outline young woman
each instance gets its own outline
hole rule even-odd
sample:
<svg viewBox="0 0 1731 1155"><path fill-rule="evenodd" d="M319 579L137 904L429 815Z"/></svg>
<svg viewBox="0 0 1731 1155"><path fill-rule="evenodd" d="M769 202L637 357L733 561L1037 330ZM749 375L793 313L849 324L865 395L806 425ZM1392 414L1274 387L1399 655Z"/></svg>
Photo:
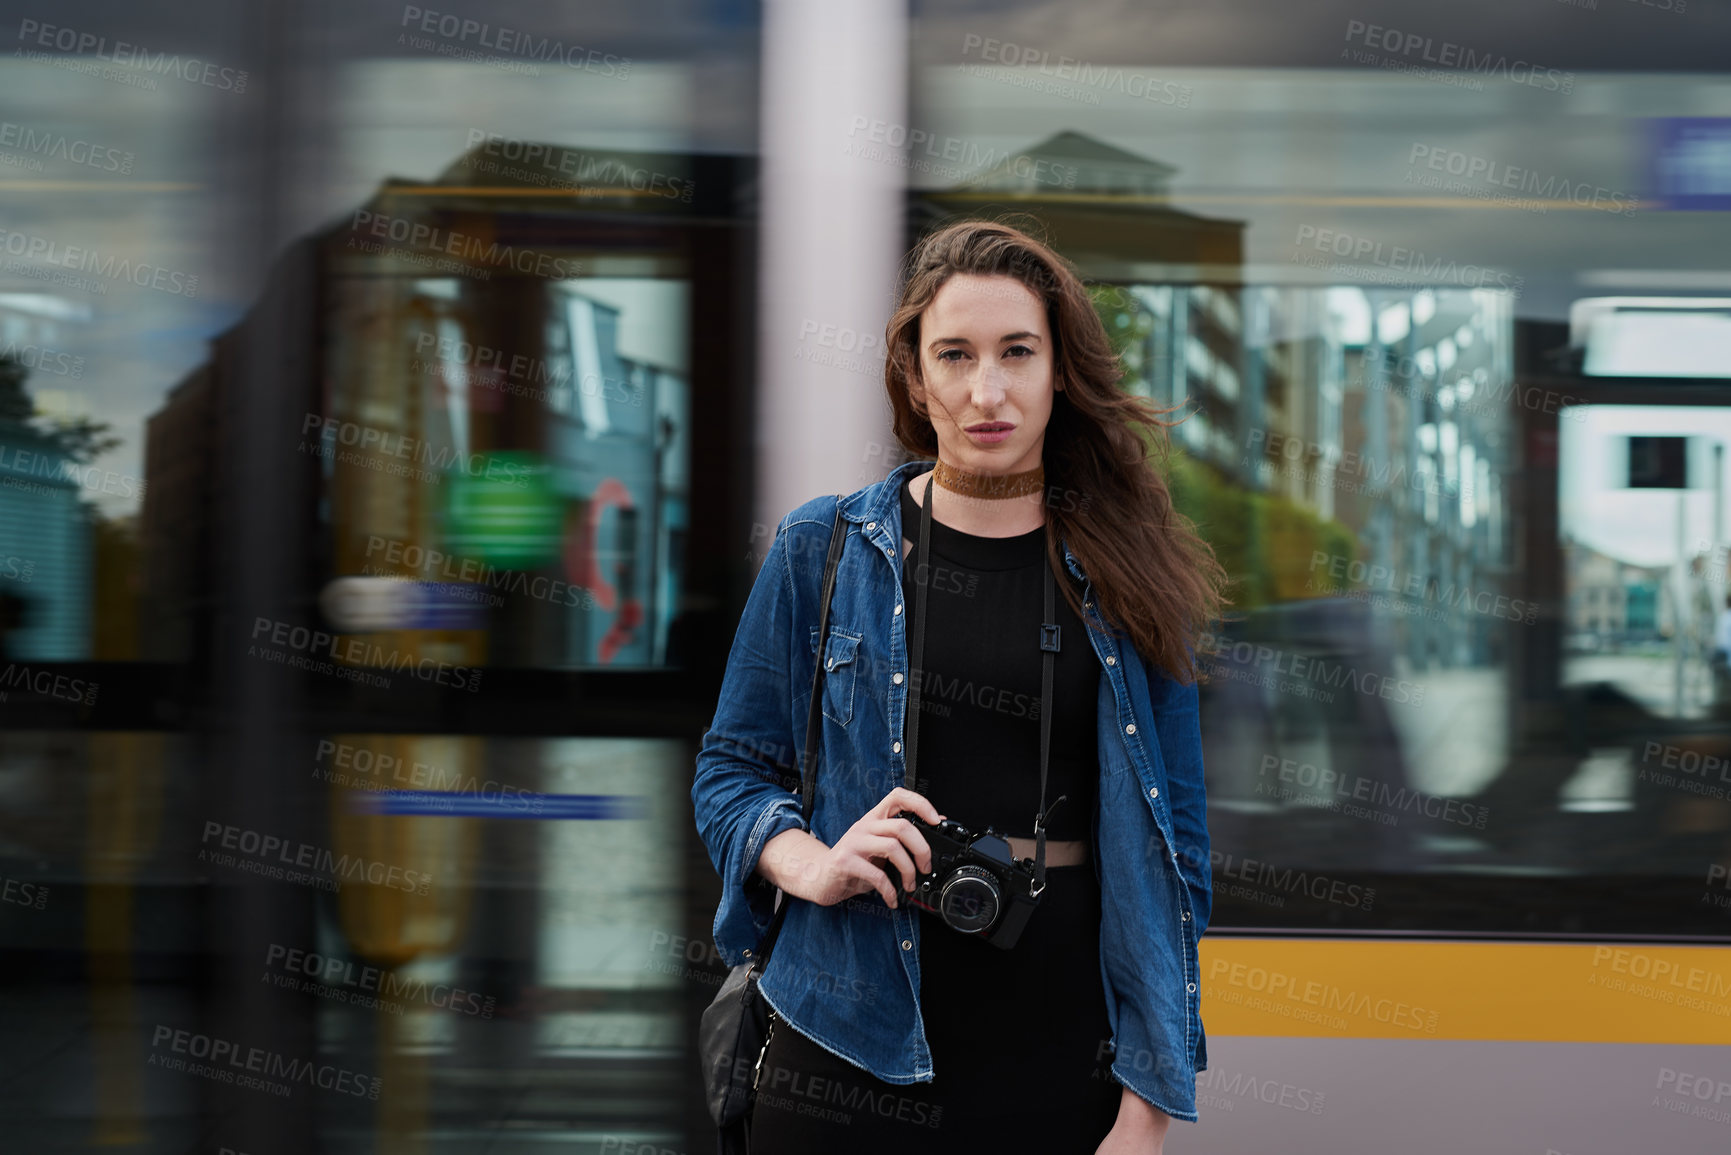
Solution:
<svg viewBox="0 0 1731 1155"><path fill-rule="evenodd" d="M1223 573L1148 463L1149 441L1164 438L1163 412L1117 388L1122 371L1084 287L1063 259L1028 234L998 222L962 221L927 236L912 253L887 335L886 381L897 440L918 458L839 501L845 540L821 656L818 635L820 585L838 498L816 498L787 514L758 576L733 645L716 714L700 748L692 794L697 825L724 884L714 937L728 964L750 960L769 924L776 887L790 905L759 987L774 1012L758 1070L749 1144L754 1154L1005 1149L1055 1155L1158 1154L1170 1117L1195 1120L1195 1074L1206 1066L1196 945L1211 910L1208 856L1193 647L1223 605ZM1006 834L1016 859L1035 859L1044 796L1044 887L1019 939L1007 950L897 896L934 867L930 842L903 814ZM818 763L801 768L813 661L825 663ZM800 772L817 774L811 826L801 823ZM1042 796L1042 698L1052 702ZM1049 687L1042 662L1054 633L1058 626ZM916 678L918 722L907 716Z"/></svg>

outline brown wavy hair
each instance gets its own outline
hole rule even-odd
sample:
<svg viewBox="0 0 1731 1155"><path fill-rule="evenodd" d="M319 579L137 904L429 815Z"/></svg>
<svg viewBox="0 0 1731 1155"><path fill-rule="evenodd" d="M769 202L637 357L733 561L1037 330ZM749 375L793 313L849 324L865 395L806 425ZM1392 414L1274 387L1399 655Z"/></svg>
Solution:
<svg viewBox="0 0 1731 1155"><path fill-rule="evenodd" d="M1197 680L1195 649L1226 604L1227 575L1189 519L1177 512L1163 476L1151 465L1150 449L1169 452L1166 430L1179 422L1161 419L1179 406L1162 409L1119 388L1126 369L1114 352L1085 285L1066 260L1042 241L1005 222L969 219L947 224L922 238L904 262L896 307L886 327L885 386L893 412L893 432L900 444L917 457L936 458L938 445L934 426L911 402L909 383L919 378L920 315L955 274L1004 275L1017 279L1043 301L1053 344L1055 392L1042 450L1048 494L1072 492L1083 500L1046 503L1047 560L1060 578L1067 576L1058 539L1066 541L1091 582L1103 616L1128 634L1138 653L1178 682ZM1072 582L1059 583L1072 609L1087 620Z"/></svg>

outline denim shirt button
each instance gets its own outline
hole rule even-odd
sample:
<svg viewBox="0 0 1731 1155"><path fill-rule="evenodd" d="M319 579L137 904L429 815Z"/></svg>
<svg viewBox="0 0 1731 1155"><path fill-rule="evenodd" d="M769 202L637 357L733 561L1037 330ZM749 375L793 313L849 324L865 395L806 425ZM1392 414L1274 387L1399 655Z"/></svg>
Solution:
<svg viewBox="0 0 1731 1155"><path fill-rule="evenodd" d="M1157 787L1151 787L1149 792L1151 797L1157 798L1159 793Z"/></svg>
<svg viewBox="0 0 1731 1155"><path fill-rule="evenodd" d="M895 548L893 547L887 547L887 551L890 556L894 556L896 552Z"/></svg>
<svg viewBox="0 0 1731 1155"><path fill-rule="evenodd" d="M912 945L911 940L903 939L901 945L903 950L911 950ZM1194 988L1192 985L1192 991Z"/></svg>
<svg viewBox="0 0 1731 1155"><path fill-rule="evenodd" d="M901 604L897 604L894 608L894 615L900 615L903 611L903 607Z"/></svg>
<svg viewBox="0 0 1731 1155"><path fill-rule="evenodd" d="M1195 983L1189 983L1187 986L1187 991L1190 993L1196 993L1197 988Z"/></svg>
<svg viewBox="0 0 1731 1155"><path fill-rule="evenodd" d="M1191 918L1189 912L1184 912L1182 915L1182 920L1188 922Z"/></svg>
<svg viewBox="0 0 1731 1155"><path fill-rule="evenodd" d="M866 528L869 531L875 529L877 523L874 521L867 523Z"/></svg>
<svg viewBox="0 0 1731 1155"><path fill-rule="evenodd" d="M1133 734L1137 731L1135 725L1132 723L1126 725L1125 730L1126 734Z"/></svg>
<svg viewBox="0 0 1731 1155"><path fill-rule="evenodd" d="M899 671L893 674L892 679L893 683L898 685L903 682L903 676Z"/></svg>
<svg viewBox="0 0 1731 1155"><path fill-rule="evenodd" d="M1116 664L1115 656L1108 655L1106 659L1106 663L1108 666L1112 666Z"/></svg>
<svg viewBox="0 0 1731 1155"><path fill-rule="evenodd" d="M746 948L743 952L743 957L748 958L752 957L752 951Z"/></svg>
<svg viewBox="0 0 1731 1155"><path fill-rule="evenodd" d="M901 744L899 741L892 743L892 753L901 753Z"/></svg>

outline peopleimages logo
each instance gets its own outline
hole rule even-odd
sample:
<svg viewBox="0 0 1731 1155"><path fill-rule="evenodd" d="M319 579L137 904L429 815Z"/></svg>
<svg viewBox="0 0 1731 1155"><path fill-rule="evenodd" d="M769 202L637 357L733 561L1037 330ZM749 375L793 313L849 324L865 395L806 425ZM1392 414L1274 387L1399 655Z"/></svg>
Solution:
<svg viewBox="0 0 1731 1155"><path fill-rule="evenodd" d="M208 1065L190 1072L222 1082L256 1087L257 1079L248 1080L248 1075L259 1075L375 1100L380 1096L381 1079L330 1065L290 1058L279 1053L256 1047L244 1048L230 1040L158 1024L154 1028L149 1064L176 1070L188 1069L185 1061L172 1056L185 1055L198 1060L208 1060ZM286 1097L291 1088L283 1083L264 1088ZM172 1054L162 1055L157 1052L165 1048Z"/></svg>
<svg viewBox="0 0 1731 1155"><path fill-rule="evenodd" d="M125 175L132 173L135 158L133 153L48 131L36 129L9 121L0 121L0 147L18 149L25 154L63 160L102 171L115 172Z"/></svg>
<svg viewBox="0 0 1731 1155"><path fill-rule="evenodd" d="M13 361L37 372L63 376L75 379L83 377L85 359L81 356L27 343L21 344L15 341L0 345L0 360Z"/></svg>
<svg viewBox="0 0 1731 1155"><path fill-rule="evenodd" d="M1325 463L1332 466L1336 474L1365 479L1381 488L1395 488L1408 485L1419 492L1431 492L1443 496L1458 496L1459 486L1415 469L1410 481L1404 463L1387 460L1380 463L1373 456L1350 450L1343 452L1337 447L1306 440L1298 436L1253 427L1247 433L1245 448L1268 457L1280 458L1290 462L1308 461L1314 465Z"/></svg>
<svg viewBox="0 0 1731 1155"><path fill-rule="evenodd" d="M1731 759L1694 749L1650 740L1645 742L1641 758L1637 765L1637 781L1671 788L1709 798L1722 799L1728 797L1728 787L1708 780L1715 776L1719 783L1731 784Z"/></svg>
<svg viewBox="0 0 1731 1155"><path fill-rule="evenodd" d="M1432 603L1441 609L1462 610L1513 622L1535 623L1538 611L1538 604L1508 597L1482 587L1476 591L1466 584L1443 583L1434 576L1402 571L1394 567L1314 550L1305 589L1319 591L1341 591L1341 596L1363 598L1375 590ZM1342 590L1347 581L1369 587L1362 590ZM1319 567L1329 576L1326 580L1316 576ZM1396 607L1394 612L1412 612Z"/></svg>
<svg viewBox="0 0 1731 1155"><path fill-rule="evenodd" d="M1448 388L1450 399L1447 404L1457 416L1506 412L1517 406L1536 412L1551 414L1562 413L1577 423L1584 422L1587 412L1580 396L1535 386L1522 386L1509 378L1484 383L1472 382L1470 392L1463 388L1465 381ZM1405 393L1410 399L1443 405L1443 386L1432 387L1426 384L1430 372L1412 356L1385 347L1380 361L1366 358L1348 379L1351 385L1365 389Z"/></svg>
<svg viewBox="0 0 1731 1155"><path fill-rule="evenodd" d="M0 885L0 901L30 908L40 911L45 907L49 893L49 888L40 884L6 877Z"/></svg>
<svg viewBox="0 0 1731 1155"><path fill-rule="evenodd" d="M1530 194L1542 201L1560 199L1584 208L1589 207L1627 216L1635 215L1639 200L1627 194L1550 175L1543 178L1534 170L1459 151L1422 143L1414 143L1410 151L1407 183L1428 183L1413 174L1420 164L1432 171Z"/></svg>
<svg viewBox="0 0 1731 1155"><path fill-rule="evenodd" d="M379 678L378 671L406 672L419 679L475 692L479 686L483 670L419 656L416 652L385 648L358 637L341 635L261 617L256 619L247 655L356 680L362 677ZM271 650L269 645L286 646L288 650ZM333 660L327 663L312 655L323 655Z"/></svg>
<svg viewBox="0 0 1731 1155"><path fill-rule="evenodd" d="M1326 658L1303 654L1247 641L1238 641L1204 632L1198 640L1197 653L1207 663L1206 672L1232 677L1234 672L1226 667L1226 663L1258 670L1267 669L1270 677L1283 676L1295 683L1313 683L1336 688L1344 686L1366 695L1416 705L1422 702L1425 686L1371 671L1360 671L1356 667Z"/></svg>
<svg viewBox="0 0 1731 1155"><path fill-rule="evenodd" d="M68 27L42 23L32 19L21 19L17 35L21 44L37 46L70 56L89 57L162 75L172 75L187 82L242 94L246 91L249 72L220 66L211 62L164 52L153 54L141 46ZM32 48L20 48L15 55L40 60L49 54Z"/></svg>
<svg viewBox="0 0 1731 1155"><path fill-rule="evenodd" d="M964 38L963 55L968 56L978 50L981 59L1006 68L1029 71L1070 84L1025 83L1019 85L1097 105L1101 103L1098 92L1085 91L1091 89L1114 92L1154 103L1188 108L1194 91L1187 85L1126 71L1120 67L1090 64L1077 58L1060 55L1053 61L1050 52L968 33ZM1014 84L1018 78L1012 76L1008 80Z"/></svg>
<svg viewBox="0 0 1731 1155"><path fill-rule="evenodd" d="M1011 150L995 150L965 138L938 135L926 130L858 115L851 120L845 154L963 179L1006 163L1013 175L1040 185L1075 188L1078 168ZM954 166L942 164L938 161L956 162Z"/></svg>
<svg viewBox="0 0 1731 1155"><path fill-rule="evenodd" d="M935 1129L941 1124L943 1107L885 1089L881 1091L857 1083L812 1076L802 1071L778 1065L766 1065L759 1080L758 1109L783 1110L848 1126L855 1111Z"/></svg>
<svg viewBox="0 0 1731 1155"><path fill-rule="evenodd" d="M106 280L127 281L138 286L193 298L197 296L199 278L195 275L109 254L105 255L80 246L68 245L46 237L0 228L0 250L8 255L42 262L47 265L87 273Z"/></svg>
<svg viewBox="0 0 1731 1155"><path fill-rule="evenodd" d="M1676 960L1637 950L1598 946L1593 949L1592 966L1596 970L1607 963L1611 972L1667 986L1674 991L1705 995L1721 1000L1731 996L1731 979L1720 973L1693 966L1684 969ZM1610 985L1600 975L1589 975L1589 985Z"/></svg>
<svg viewBox="0 0 1731 1155"><path fill-rule="evenodd" d="M403 576L384 572L382 565L406 568L423 579L441 579L452 582L469 583L552 604L591 609L595 606L594 592L587 587L517 570L507 570L469 558L460 557L422 546L379 537L369 536L365 556L368 560L364 569L380 576Z"/></svg>
<svg viewBox="0 0 1731 1155"><path fill-rule="evenodd" d="M1655 1087L1669 1102L1656 1095L1651 1105L1673 1113L1686 1113L1693 1117L1702 1118L1722 1123L1731 1122L1731 1109L1718 1106L1731 1097L1731 1082L1711 1075L1698 1075L1667 1067L1660 1067ZM1711 1100L1714 1106L1706 1106L1706 1100ZM1689 1099L1699 1100L1690 1104Z"/></svg>
<svg viewBox="0 0 1731 1155"><path fill-rule="evenodd" d="M1228 1096L1246 1096L1267 1104L1275 1105L1299 1112L1319 1115L1323 1113L1326 1096L1323 1092L1270 1079L1261 1079L1245 1073L1229 1074L1217 1065L1211 1064L1207 1070L1197 1074L1196 1085L1199 1091L1205 1088L1219 1091Z"/></svg>
<svg viewBox="0 0 1731 1155"><path fill-rule="evenodd" d="M539 814L545 805L541 794L489 778L483 782L477 776L427 763L407 760L365 747L321 739L317 748L312 776L325 781L372 790L392 790L396 788L384 784L387 771L391 780L424 790L434 791L446 798L477 798L530 814Z"/></svg>
<svg viewBox="0 0 1731 1155"><path fill-rule="evenodd" d="M1318 873L1286 867L1250 858L1241 859L1230 853L1210 849L1206 863L1193 848L1182 855L1185 864L1200 873L1205 869L1222 878L1287 892L1369 912L1374 905L1375 889ZM1158 851L1159 835L1149 838L1149 853Z"/></svg>
<svg viewBox="0 0 1731 1155"><path fill-rule="evenodd" d="M9 663L0 670L0 701L7 700L9 690L25 691L39 696L87 705L94 705L100 688L99 684L48 670L34 669L25 663Z"/></svg>
<svg viewBox="0 0 1731 1155"><path fill-rule="evenodd" d="M1439 796L1377 780L1268 754L1263 756L1259 774L1266 779L1272 770L1279 784L1259 782L1254 793L1307 804L1322 805L1354 817L1374 817L1384 825L1398 825L1398 815L1390 811L1400 811L1483 830L1488 819L1488 808L1474 803ZM1352 806L1353 801L1389 808L1379 814Z"/></svg>
<svg viewBox="0 0 1731 1155"><path fill-rule="evenodd" d="M274 943L267 946L265 968L280 972L271 979L277 985L368 1009L381 1009L400 1016L404 1006L388 1000L401 999L452 1012L487 1019L493 1018L497 999L445 983L430 984L423 979L407 978L392 969L357 964L345 959Z"/></svg>
<svg viewBox="0 0 1731 1155"><path fill-rule="evenodd" d="M354 244L359 234L404 244L412 249L427 253L444 253L467 261L507 267L523 274L562 279L581 275L581 265L577 261L517 247L435 226L421 221L357 209L351 218L350 245Z"/></svg>
<svg viewBox="0 0 1731 1155"><path fill-rule="evenodd" d="M51 487L27 482L16 475L41 478L53 485L73 484L88 490L131 498L143 496L147 484L142 480L91 465L82 467L60 453L35 451L0 445L0 469L7 469L11 475L3 480L8 485L31 486L45 492Z"/></svg>
<svg viewBox="0 0 1731 1155"><path fill-rule="evenodd" d="M590 372L575 381L567 363L555 366L544 360L458 339L421 332L415 339L415 356L410 363L410 370L439 378L448 388L469 390L479 406L491 399L496 408L498 399L508 395L557 403L561 394L570 389L584 396L599 397L611 404L643 408L647 391L641 383ZM497 395L490 399L483 394Z"/></svg>
<svg viewBox="0 0 1731 1155"><path fill-rule="evenodd" d="M1309 1021L1318 1021L1301 1012L1312 1008L1333 1020L1321 1019L1329 1025L1343 1028L1347 1025L1338 1015L1350 1015L1416 1032L1436 1034L1439 1013L1394 998L1380 997L1317 980L1307 980L1301 976L1217 958L1210 965L1209 982L1214 983L1217 1002L1243 1005ZM1246 998L1243 991L1264 995L1262 999ZM1221 986L1238 990L1220 990Z"/></svg>
<svg viewBox="0 0 1731 1155"><path fill-rule="evenodd" d="M518 489L528 486L529 468L482 452L464 453L452 445L442 445L398 431L378 428L309 412L303 420L300 450L325 459L386 466L385 472L439 483L444 473L458 471L476 478L502 482ZM426 471L387 461L369 461L368 455L430 466ZM339 451L338 446L354 446L354 452Z"/></svg>
<svg viewBox="0 0 1731 1155"><path fill-rule="evenodd" d="M1518 297L1525 278L1471 263L1459 264L1452 258L1430 258L1423 251L1341 231L1305 224L1299 226L1294 244L1301 250L1293 254L1293 262L1328 271L1341 271L1352 265L1366 265L1401 275L1401 281L1418 281L1444 285L1453 284L1468 288L1501 288ZM1340 259L1313 257L1302 250L1307 243L1315 250Z"/></svg>
<svg viewBox="0 0 1731 1155"><path fill-rule="evenodd" d="M606 188L635 191L660 198L673 199L689 204L694 200L695 183L659 171L627 165L615 156L589 154L573 149L516 139L478 128L469 129L468 146L473 150L478 144L482 152L499 160L482 162L481 171L496 172L542 186L572 188Z"/></svg>
<svg viewBox="0 0 1731 1155"><path fill-rule="evenodd" d="M403 28L444 37L459 44L473 43L479 47L530 60L557 62L575 70L592 71L602 76L623 79L629 74L631 59L507 27L406 4L399 24Z"/></svg>
<svg viewBox="0 0 1731 1155"><path fill-rule="evenodd" d="M1511 61L1506 55L1480 52L1457 43L1352 19L1347 22L1345 40L1401 57L1411 57L1416 53L1421 61L1484 77L1499 76L1514 83L1566 94L1573 92L1574 73L1544 68L1521 59Z"/></svg>
<svg viewBox="0 0 1731 1155"><path fill-rule="evenodd" d="M406 869L357 856L333 854L329 849L208 819L204 826L198 860L292 881L321 881L313 875L297 876L291 871L286 874L269 860L274 854L276 862L288 867L305 868L333 878L338 888L343 880L368 883L419 895L427 895L433 877L430 873ZM241 862L231 855L209 848L214 839L216 846L252 857L254 862Z"/></svg>

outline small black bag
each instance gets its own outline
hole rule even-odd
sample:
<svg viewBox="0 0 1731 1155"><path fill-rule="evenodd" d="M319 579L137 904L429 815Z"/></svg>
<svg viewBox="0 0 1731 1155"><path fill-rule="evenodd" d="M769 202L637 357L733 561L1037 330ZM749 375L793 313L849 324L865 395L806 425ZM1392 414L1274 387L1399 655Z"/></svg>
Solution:
<svg viewBox="0 0 1731 1155"><path fill-rule="evenodd" d="M758 982L781 927L790 899L778 891L775 913L754 960L734 966L701 1018L698 1045L704 1071L706 1101L717 1125L720 1155L744 1155L745 1125L753 1103L755 1070L766 1042L769 1010L758 989ZM802 818L809 831L813 805L819 736L821 732L821 693L830 604L845 531L838 502L822 587L818 655L814 670L806 739L804 779L802 789Z"/></svg>

